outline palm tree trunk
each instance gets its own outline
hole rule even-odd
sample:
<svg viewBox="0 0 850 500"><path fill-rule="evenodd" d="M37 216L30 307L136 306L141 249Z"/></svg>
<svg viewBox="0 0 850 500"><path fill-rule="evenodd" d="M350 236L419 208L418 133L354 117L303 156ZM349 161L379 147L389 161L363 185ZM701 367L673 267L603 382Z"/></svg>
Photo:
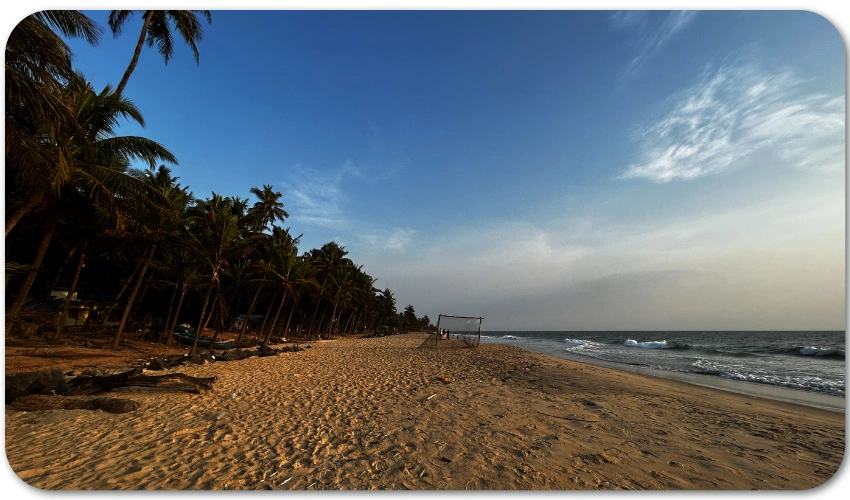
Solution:
<svg viewBox="0 0 850 500"><path fill-rule="evenodd" d="M144 282L144 286L141 290L138 301L136 309L131 322L129 323L132 325L138 325L140 322L139 318L142 310L142 306L145 302L146 297L149 291L153 281L154 274L153 272L147 276ZM141 323L143 324L147 322L144 321L145 317L143 317ZM153 313L147 313L152 317Z"/></svg>
<svg viewBox="0 0 850 500"><path fill-rule="evenodd" d="M198 340L201 334L202 329L207 306L208 306L210 297L214 286L214 278L211 277L208 289L201 310L201 315L198 321L198 326L196 329L196 334L189 352L190 357L197 353L197 348Z"/></svg>
<svg viewBox="0 0 850 500"><path fill-rule="evenodd" d="M319 327L318 331L319 335L319 340L321 340L321 331L322 331L327 328L326 325L327 311L328 313L327 308L323 311L323 313L319 322ZM329 333L327 339L329 340L330 338Z"/></svg>
<svg viewBox="0 0 850 500"><path fill-rule="evenodd" d="M127 278L122 287L107 309L104 317L101 322L101 326L105 326L112 312L119 302L121 298L138 272L141 266L144 261L144 257L139 259L132 273Z"/></svg>
<svg viewBox="0 0 850 500"><path fill-rule="evenodd" d="M287 335L289 331L290 322L294 312L297 306L297 302L296 304L293 304L284 327L282 338L285 340Z"/></svg>
<svg viewBox="0 0 850 500"><path fill-rule="evenodd" d="M255 295L249 308L242 326L236 343L241 343L244 337L245 332L248 326L249 321L257 302L261 289L259 286Z"/></svg>
<svg viewBox="0 0 850 500"><path fill-rule="evenodd" d="M170 322L171 318L171 314L174 308L174 303L176 299L177 293L179 287L179 283L175 283L175 286L169 304L169 308L165 320L163 324L163 332L159 337L158 341L163 341L163 335L168 333L167 331L167 327Z"/></svg>
<svg viewBox="0 0 850 500"><path fill-rule="evenodd" d="M277 292L276 290L270 302L269 308L264 318L259 331L257 333L257 342L259 343L265 329L268 320L271 315L271 311L277 296Z"/></svg>
<svg viewBox="0 0 850 500"><path fill-rule="evenodd" d="M286 293L285 289L282 298L276 312L274 319L271 324L260 345L266 345L270 338L278 319L286 298Z"/></svg>
<svg viewBox="0 0 850 500"><path fill-rule="evenodd" d="M225 320L225 315L219 313L219 320L214 330L214 333L212 337L208 348L211 353L213 352L213 346L218 339L220 334L223 330L225 325L224 326Z"/></svg>
<svg viewBox="0 0 850 500"><path fill-rule="evenodd" d="M213 300L213 302L209 312L203 325L202 330L206 330L211 319L216 313L216 306L218 305L220 297L220 287L216 287L216 294Z"/></svg>
<svg viewBox="0 0 850 500"><path fill-rule="evenodd" d="M120 344L120 339L126 325L128 317L136 296L146 273L148 266L151 261L157 245L154 243L148 251L145 256L144 262L139 272L138 277L129 297L126 305L114 339L111 345L112 349L117 349Z"/></svg>
<svg viewBox="0 0 850 500"><path fill-rule="evenodd" d="M54 220L49 225L43 236L35 255L33 261L15 300L6 315L8 321L12 321L16 320L29 294L31 288L40 268L44 256L47 250L56 226L56 221Z"/></svg>
<svg viewBox="0 0 850 500"><path fill-rule="evenodd" d="M130 63L125 72L120 83L116 89L115 94L120 96L126 86L131 75L134 71L138 62L143 45L145 41L150 22L155 12L153 11L147 11L145 15L141 32Z"/></svg>
<svg viewBox="0 0 850 500"><path fill-rule="evenodd" d="M58 341L60 338L65 325L64 325L73 295L74 295L85 260L86 252L81 252L67 296L66 296L62 312L58 320L55 334L53 336L53 341Z"/></svg>
<svg viewBox="0 0 850 500"><path fill-rule="evenodd" d="M334 333L334 328L335 324L334 323L336 316L337 307L338 307L339 296L341 292L341 287L337 292L335 299L333 311L331 317L331 321L329 333L329 340L331 333Z"/></svg>
<svg viewBox="0 0 850 500"><path fill-rule="evenodd" d="M180 297L175 314L171 322L171 326L167 331L166 346L170 346L172 342L174 329L177 324L184 299L187 292L188 287L186 283L183 283Z"/></svg>
<svg viewBox="0 0 850 500"><path fill-rule="evenodd" d="M44 307L46 307L51 297L52 292L54 291L61 277L63 271L65 267L70 261L77 250L77 246L73 246L70 250L66 259L58 271L57 270L56 276L48 289L48 293L42 305Z"/></svg>
<svg viewBox="0 0 850 500"><path fill-rule="evenodd" d="M236 297L235 312L233 309L233 301L231 301L231 304L228 308L228 317L227 315L228 323L225 329L229 329L234 324L235 320L238 316L238 312L241 305L241 295L239 292L239 285L237 285L234 294L235 299Z"/></svg>
<svg viewBox="0 0 850 500"><path fill-rule="evenodd" d="M309 330L309 334L312 340L314 329L315 319L317 314L323 293L320 293L316 300L316 305L313 316L310 322ZM325 279L321 288L324 289L326 281ZM321 337L319 332L319 334L319 340Z"/></svg>
<svg viewBox="0 0 850 500"><path fill-rule="evenodd" d="M349 314L345 327L343 329L342 333L348 333L353 319L355 315L353 312Z"/></svg>
<svg viewBox="0 0 850 500"><path fill-rule="evenodd" d="M32 196L25 201L22 205L15 210L6 222L6 229L5 236L7 236L21 219L32 210L32 209L39 201L40 197L36 196Z"/></svg>
<svg viewBox="0 0 850 500"><path fill-rule="evenodd" d="M313 316L310 322L309 331L310 338L312 339L314 328L315 319L320 305L327 282L327 276L325 276L316 301L316 305ZM319 332L319 339L322 339Z"/></svg>

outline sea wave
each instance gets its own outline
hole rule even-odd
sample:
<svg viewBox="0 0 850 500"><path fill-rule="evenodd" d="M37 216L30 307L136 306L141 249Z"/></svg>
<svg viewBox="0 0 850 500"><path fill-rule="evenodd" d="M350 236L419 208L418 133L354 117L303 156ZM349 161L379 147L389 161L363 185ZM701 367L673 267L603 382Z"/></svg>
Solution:
<svg viewBox="0 0 850 500"><path fill-rule="evenodd" d="M773 373L749 371L745 366L727 365L703 359L699 359L692 364L693 372L708 375L714 375L729 379L785 387L793 389L813 391L843 397L845 396L844 380L832 380L814 375L782 375Z"/></svg>
<svg viewBox="0 0 850 500"><path fill-rule="evenodd" d="M504 335L500 337L503 339L512 340L519 340L519 337L511 335Z"/></svg>
<svg viewBox="0 0 850 500"><path fill-rule="evenodd" d="M806 346L799 349L799 354L806 356L813 356L845 359L845 351L840 349L828 348L822 348L811 346Z"/></svg>
<svg viewBox="0 0 850 500"><path fill-rule="evenodd" d="M576 339L564 338L563 343L571 345L594 345L597 343L587 340L580 339Z"/></svg>
<svg viewBox="0 0 850 500"><path fill-rule="evenodd" d="M668 344L666 340L656 341L639 342L633 339L627 339L623 345L627 347L635 347L651 349L669 349L675 347Z"/></svg>

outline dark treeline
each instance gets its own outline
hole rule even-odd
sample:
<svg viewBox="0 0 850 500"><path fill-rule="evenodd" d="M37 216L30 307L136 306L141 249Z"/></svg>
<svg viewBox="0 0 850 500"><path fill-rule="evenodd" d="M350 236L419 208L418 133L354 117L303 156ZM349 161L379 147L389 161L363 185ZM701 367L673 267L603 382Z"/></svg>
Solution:
<svg viewBox="0 0 850 500"><path fill-rule="evenodd" d="M332 241L316 249L299 252L300 238L282 226L287 216L281 194L268 185L252 188L246 198L216 194L197 198L167 164L177 165L177 159L165 146L146 138L117 135L120 120L132 120L144 126L142 112L122 93L145 41L156 47L167 61L170 55L171 26L198 55L195 43L203 37L199 17L212 20L208 11L143 11L139 44L118 87L98 90L71 66L71 52L62 37L81 37L96 45L104 30L78 11L44 11L29 16L15 27L6 46L6 331L22 323L36 323L56 341L70 324L95 333L107 330L115 336L112 345L117 348L123 333L154 328L162 342L173 343L170 333L177 324L188 323L201 334L238 331L238 342L251 340L263 344L274 337L327 338L353 332L386 333L428 326L429 318L417 318L411 305L399 314L392 291L376 289L375 280L350 258L344 247ZM117 36L133 11L112 11L108 25ZM143 169L131 168L136 160L149 165Z"/></svg>

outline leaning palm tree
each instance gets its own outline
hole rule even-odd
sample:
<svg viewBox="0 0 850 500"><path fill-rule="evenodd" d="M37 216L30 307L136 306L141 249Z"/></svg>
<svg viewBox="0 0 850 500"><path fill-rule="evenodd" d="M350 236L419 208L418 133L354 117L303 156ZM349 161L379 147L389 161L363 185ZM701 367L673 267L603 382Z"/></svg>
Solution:
<svg viewBox="0 0 850 500"><path fill-rule="evenodd" d="M42 238L18 295L7 313L8 318L14 319L24 304L50 242L63 206L63 191L70 189L82 194L104 209L115 226L122 224L122 215L137 209L140 204L157 203L159 196L143 183L127 174L126 170L133 159L145 160L152 163L159 159L176 164L175 156L161 145L149 139L131 136L114 136L121 118L129 118L144 126L143 117L133 103L111 91L108 85L98 94L81 76L67 86L63 98L74 113L76 123L66 129L53 123L43 123L41 127L50 142L50 155L54 160L55 166L48 182L35 187L31 195L40 198L39 213L44 229ZM7 164L7 174L19 166Z"/></svg>
<svg viewBox="0 0 850 500"><path fill-rule="evenodd" d="M173 54L174 49L171 24L191 49L197 65L199 61L199 54L196 43L203 39L203 30L198 15L202 16L211 24L211 14L208 10L194 11L172 10L151 10L142 12L143 22L138 41L131 60L116 90L117 94L122 94L138 62L145 41L149 47L156 45L158 51L164 58L166 65ZM124 24L137 11L127 10L117 10L111 12L108 18L108 25L116 37L121 34Z"/></svg>
<svg viewBox="0 0 850 500"><path fill-rule="evenodd" d="M90 18L77 11L42 11L28 16L15 26L7 41L5 52L5 123L7 198L13 204L7 205L6 236L25 215L41 201L36 193L51 183L55 167L55 156L45 133L45 128L68 128L76 125L73 109L66 104L63 87L78 77L72 69L70 48L54 30L68 37L81 37L93 45L99 42L100 28Z"/></svg>

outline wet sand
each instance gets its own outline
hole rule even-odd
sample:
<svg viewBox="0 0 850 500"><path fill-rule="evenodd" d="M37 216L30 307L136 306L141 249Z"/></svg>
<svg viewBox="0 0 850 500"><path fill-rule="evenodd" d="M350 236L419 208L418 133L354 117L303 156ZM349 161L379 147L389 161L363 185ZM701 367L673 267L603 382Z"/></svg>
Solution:
<svg viewBox="0 0 850 500"><path fill-rule="evenodd" d="M833 477L844 455L846 418L843 413L729 392L542 355L510 346L485 344L473 349L421 349L425 334L412 334L374 339L348 339L315 343L305 351L239 361L177 367L171 370L202 377L217 376L213 390L201 394L143 389L114 391L114 395L139 401L140 409L121 415L85 410L18 411L7 406L5 414L5 455L16 474L30 486L50 490L413 489L660 490L801 490L819 486Z"/></svg>

